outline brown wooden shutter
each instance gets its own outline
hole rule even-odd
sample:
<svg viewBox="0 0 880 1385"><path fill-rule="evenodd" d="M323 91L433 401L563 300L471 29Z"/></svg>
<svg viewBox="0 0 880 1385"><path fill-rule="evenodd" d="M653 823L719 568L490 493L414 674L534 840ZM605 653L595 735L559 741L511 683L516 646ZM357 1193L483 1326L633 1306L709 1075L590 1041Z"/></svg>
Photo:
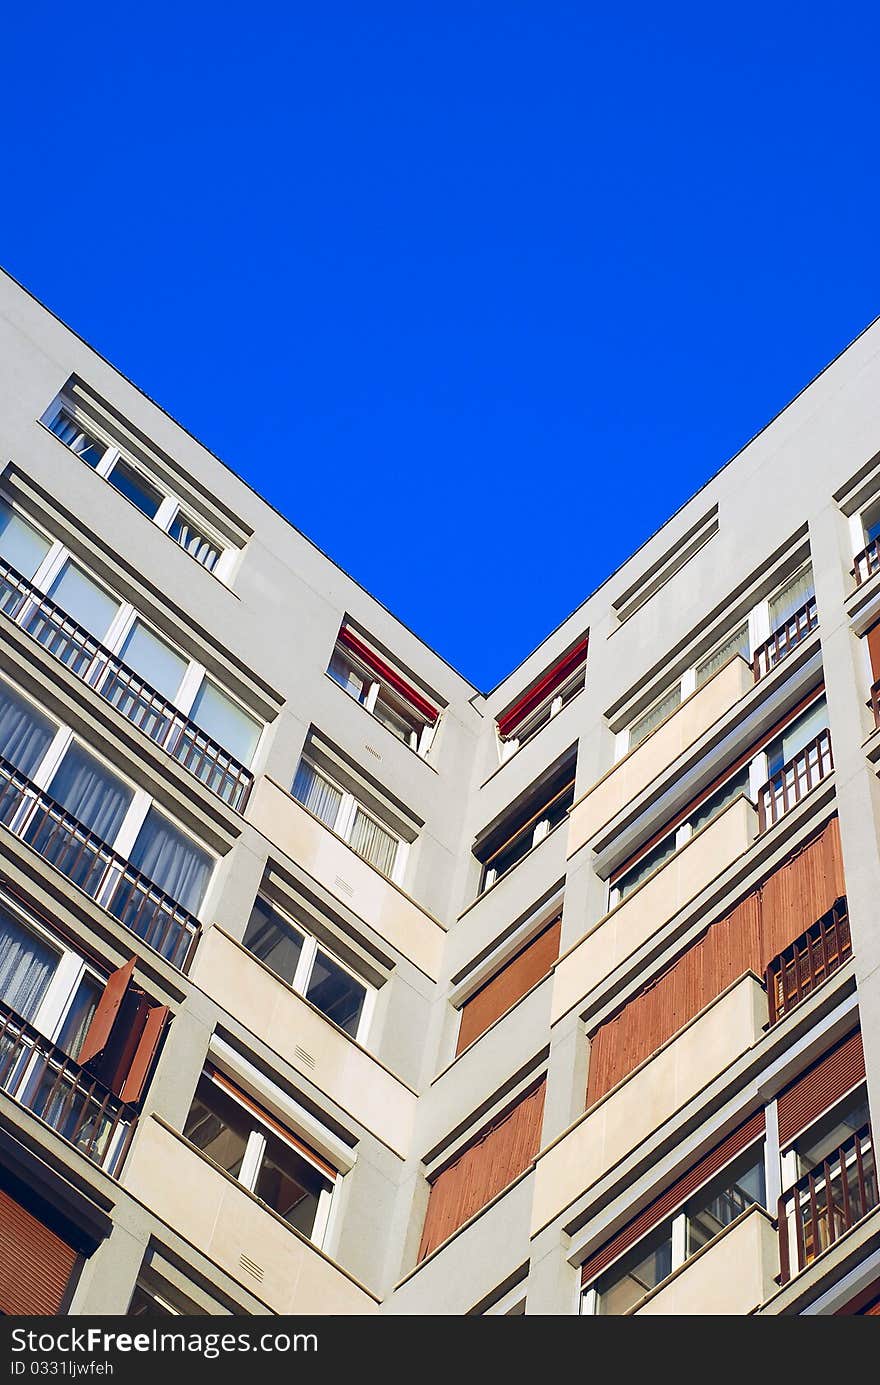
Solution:
<svg viewBox="0 0 880 1385"><path fill-rule="evenodd" d="M873 677L874 681L880 680L880 622L877 622L867 633L867 641Z"/></svg>
<svg viewBox="0 0 880 1385"><path fill-rule="evenodd" d="M137 1104L140 1100L169 1015L168 1007L148 1005L144 1025L134 1052L124 1076L119 1084L119 1095L123 1101Z"/></svg>
<svg viewBox="0 0 880 1385"><path fill-rule="evenodd" d="M582 1267L582 1285L586 1286L620 1255L635 1244L670 1214L688 1197L764 1133L764 1112L762 1108L731 1134L670 1186L667 1190L585 1261Z"/></svg>
<svg viewBox="0 0 880 1385"><path fill-rule="evenodd" d="M788 1144L815 1119L826 1111L849 1090L866 1076L860 1028L835 1046L802 1074L778 1096L779 1141L781 1148Z"/></svg>
<svg viewBox="0 0 880 1385"><path fill-rule="evenodd" d="M82 1043L78 1058L81 1065L92 1063L102 1055L108 1043L130 983L137 960L133 957L110 975Z"/></svg>
<svg viewBox="0 0 880 1385"><path fill-rule="evenodd" d="M82 1043L78 1057L80 1064L86 1067L116 1095L131 1103L140 1100L169 1015L168 1007L153 1005L133 983L133 974L137 959L133 957L110 975Z"/></svg>
<svg viewBox="0 0 880 1385"><path fill-rule="evenodd" d="M0 1188L0 1312L9 1315L57 1315L60 1309L78 1258L75 1250L4 1191Z"/></svg>
<svg viewBox="0 0 880 1385"><path fill-rule="evenodd" d="M432 1182L418 1260L423 1259L530 1166L539 1151L546 1080L542 1077L509 1111L489 1124Z"/></svg>
<svg viewBox="0 0 880 1385"><path fill-rule="evenodd" d="M513 957L505 965L498 973L469 998L461 1008L461 1020L456 1055L460 1053L482 1034L547 974L558 957L562 919L556 919L544 929Z"/></svg>

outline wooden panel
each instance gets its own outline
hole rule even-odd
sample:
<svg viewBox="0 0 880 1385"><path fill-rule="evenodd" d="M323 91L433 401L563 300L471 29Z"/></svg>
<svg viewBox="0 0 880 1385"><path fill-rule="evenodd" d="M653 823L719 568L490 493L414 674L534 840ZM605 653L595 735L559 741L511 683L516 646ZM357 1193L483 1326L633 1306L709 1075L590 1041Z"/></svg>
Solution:
<svg viewBox="0 0 880 1385"><path fill-rule="evenodd" d="M780 1094L778 1100L779 1141L781 1147L791 1142L799 1132L805 1129L865 1076L865 1069L861 1033L859 1029L836 1045Z"/></svg>
<svg viewBox="0 0 880 1385"><path fill-rule="evenodd" d="M485 1128L432 1182L418 1260L423 1259L530 1166L539 1151L546 1079L542 1080L520 1098L516 1105Z"/></svg>
<svg viewBox="0 0 880 1385"><path fill-rule="evenodd" d="M82 1043L78 1060L81 1065L86 1065L102 1054L109 1040L116 1019L131 982L137 958L133 957L110 975Z"/></svg>
<svg viewBox="0 0 880 1385"><path fill-rule="evenodd" d="M584 1262L581 1274L583 1287L590 1283L621 1254L635 1244L676 1209L679 1205L764 1133L764 1113L763 1108L734 1131L677 1180L670 1187Z"/></svg>
<svg viewBox="0 0 880 1385"><path fill-rule="evenodd" d="M877 622L867 633L867 641L873 677L875 682L880 680L880 622Z"/></svg>
<svg viewBox="0 0 880 1385"><path fill-rule="evenodd" d="M78 1258L76 1251L4 1191L0 1189L0 1312L9 1315L56 1315L59 1311Z"/></svg>
<svg viewBox="0 0 880 1385"><path fill-rule="evenodd" d="M561 927L561 919L556 919L507 962L501 970L464 1003L461 1009L461 1020L456 1055L473 1042L547 974L558 957Z"/></svg>
<svg viewBox="0 0 880 1385"><path fill-rule="evenodd" d="M134 1103L140 1101L153 1060L155 1056L169 1016L169 1007L147 1005L144 1025L141 1031L136 1048L120 1085L119 1095L123 1101Z"/></svg>

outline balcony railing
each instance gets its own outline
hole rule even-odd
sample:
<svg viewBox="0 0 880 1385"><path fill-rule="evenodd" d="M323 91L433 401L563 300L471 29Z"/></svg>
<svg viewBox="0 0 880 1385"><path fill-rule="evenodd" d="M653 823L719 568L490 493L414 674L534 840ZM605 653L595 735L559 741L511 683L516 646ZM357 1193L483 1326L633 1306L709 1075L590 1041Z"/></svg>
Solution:
<svg viewBox="0 0 880 1385"><path fill-rule="evenodd" d="M0 559L0 608L49 652L232 808L242 812L253 780L252 773L56 605L4 561Z"/></svg>
<svg viewBox="0 0 880 1385"><path fill-rule="evenodd" d="M172 898L0 756L0 823L29 845L93 899L179 969L184 970L190 958L200 930L199 922Z"/></svg>
<svg viewBox="0 0 880 1385"><path fill-rule="evenodd" d="M0 1003L0 1089L43 1121L95 1163L111 1174L119 1167L131 1140L137 1115L135 1108L122 1102L83 1068L8 1007Z"/></svg>
<svg viewBox="0 0 880 1385"><path fill-rule="evenodd" d="M759 832L763 832L777 821L804 797L830 773L833 767L830 732L825 728L819 735L777 772L761 789L759 795Z"/></svg>
<svg viewBox="0 0 880 1385"><path fill-rule="evenodd" d="M818 616L815 596L811 596L809 600L776 629L767 640L756 649L753 658L753 675L756 682L786 657L794 647L805 639L818 625Z"/></svg>
<svg viewBox="0 0 880 1385"><path fill-rule="evenodd" d="M854 559L854 574L858 585L880 570L880 536L871 541Z"/></svg>
<svg viewBox="0 0 880 1385"><path fill-rule="evenodd" d="M831 909L771 961L766 970L765 977L768 997L770 1025L774 1024L813 991L851 955L851 941L846 898L841 896Z"/></svg>
<svg viewBox="0 0 880 1385"><path fill-rule="evenodd" d="M870 705L874 715L875 727L880 726L880 679L872 685L871 691L871 698Z"/></svg>
<svg viewBox="0 0 880 1385"><path fill-rule="evenodd" d="M778 1202L781 1279L783 1283L802 1270L878 1204L878 1191L870 1125L865 1125L805 1175Z"/></svg>

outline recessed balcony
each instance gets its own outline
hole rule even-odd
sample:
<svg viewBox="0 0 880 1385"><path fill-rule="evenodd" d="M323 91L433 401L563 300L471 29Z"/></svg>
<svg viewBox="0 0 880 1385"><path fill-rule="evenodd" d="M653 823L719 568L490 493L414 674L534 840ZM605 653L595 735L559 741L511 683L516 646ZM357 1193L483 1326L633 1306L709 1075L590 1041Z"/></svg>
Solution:
<svg viewBox="0 0 880 1385"><path fill-rule="evenodd" d="M878 1205L878 1182L870 1125L866 1124L797 1181L792 1189L780 1198L778 1208L779 1248L782 1284L803 1270Z"/></svg>
<svg viewBox="0 0 880 1385"><path fill-rule="evenodd" d="M819 986L851 956L852 948L846 898L841 896L832 908L770 962L765 974L771 1026L778 1021Z"/></svg>
<svg viewBox="0 0 880 1385"><path fill-rule="evenodd" d="M854 575L859 586L880 570L880 538L874 538L864 549L855 556L854 563Z"/></svg>
<svg viewBox="0 0 880 1385"><path fill-rule="evenodd" d="M763 1303L776 1291L779 1268L778 1240L774 1223L768 1213L758 1204L753 1204L730 1224L668 1279L632 1310L632 1316L746 1316Z"/></svg>
<svg viewBox="0 0 880 1385"><path fill-rule="evenodd" d="M818 614L815 596L811 596L808 600L771 633L770 637L754 651L752 662L754 681L757 682L781 662L796 646L804 641L818 626Z"/></svg>
<svg viewBox="0 0 880 1385"><path fill-rule="evenodd" d="M829 775L833 769L833 759L830 732L826 727L798 753L778 770L759 791L758 801L759 831L763 832L773 825Z"/></svg>

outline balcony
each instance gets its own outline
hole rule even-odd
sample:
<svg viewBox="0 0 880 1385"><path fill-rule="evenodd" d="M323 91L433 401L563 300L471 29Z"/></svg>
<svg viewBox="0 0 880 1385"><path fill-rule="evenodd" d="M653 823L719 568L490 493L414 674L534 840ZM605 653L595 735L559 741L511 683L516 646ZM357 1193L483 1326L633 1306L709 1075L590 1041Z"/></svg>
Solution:
<svg viewBox="0 0 880 1385"><path fill-rule="evenodd" d="M755 810L750 802L742 795L678 850L670 860L600 920L584 938L557 963L554 975L552 1024L583 999L729 866L750 848L756 834Z"/></svg>
<svg viewBox="0 0 880 1385"><path fill-rule="evenodd" d="M880 727L880 679L872 685L870 705L874 716L875 728Z"/></svg>
<svg viewBox="0 0 880 1385"><path fill-rule="evenodd" d="M756 683L779 663L818 626L818 616L815 596L813 596L781 625L776 629L766 641L755 650L752 662L754 680Z"/></svg>
<svg viewBox="0 0 880 1385"><path fill-rule="evenodd" d="M261 778L249 800L247 818L269 841L305 870L338 900L351 909L383 938L406 956L434 981L439 978L443 943L447 933L442 925L400 889L366 861L284 790L268 778Z"/></svg>
<svg viewBox="0 0 880 1385"><path fill-rule="evenodd" d="M757 1204L753 1204L631 1311L634 1316L746 1316L775 1293L778 1270L778 1241L774 1223L766 1211Z"/></svg>
<svg viewBox="0 0 880 1385"><path fill-rule="evenodd" d="M540 1155L537 1161L532 1233L539 1231L646 1140L761 1039L768 1013L763 985L749 971L716 998L670 1040L587 1111L573 1127Z"/></svg>
<svg viewBox="0 0 880 1385"><path fill-rule="evenodd" d="M0 823L19 839L27 843L64 876L180 970L185 970L200 932L200 922L162 890L0 756Z"/></svg>
<svg viewBox="0 0 880 1385"><path fill-rule="evenodd" d="M137 1114L133 1107L122 1102L83 1068L9 1008L0 1003L0 1089L50 1127L94 1163L111 1174L120 1166L130 1143Z"/></svg>
<svg viewBox="0 0 880 1385"><path fill-rule="evenodd" d="M878 1188L870 1125L865 1125L805 1175L779 1200L778 1213L781 1278L783 1284L802 1270L833 1244L878 1204Z"/></svg>
<svg viewBox="0 0 880 1385"><path fill-rule="evenodd" d="M365 1050L335 1026L236 941L215 926L205 933L190 974L195 983L271 1048L404 1159L409 1151L417 1096Z"/></svg>
<svg viewBox="0 0 880 1385"><path fill-rule="evenodd" d="M871 541L854 559L854 575L858 586L880 570L880 536Z"/></svg>
<svg viewBox="0 0 880 1385"><path fill-rule="evenodd" d="M570 857L636 797L747 693L753 682L749 665L738 655L727 663L649 736L623 758L577 802L571 810L568 849Z"/></svg>
<svg viewBox="0 0 880 1385"><path fill-rule="evenodd" d="M836 900L832 908L767 965L765 976L771 1026L820 985L847 960L852 951L846 897Z"/></svg>
<svg viewBox="0 0 880 1385"><path fill-rule="evenodd" d="M0 609L36 641L230 807L242 812L254 778L250 772L181 712L4 561L0 560Z"/></svg>
<svg viewBox="0 0 880 1385"><path fill-rule="evenodd" d="M772 826L831 773L833 765L830 731L825 729L777 772L760 790L758 805L760 834Z"/></svg>
<svg viewBox="0 0 880 1385"><path fill-rule="evenodd" d="M157 1216L278 1314L367 1315L378 1311L374 1296L231 1177L153 1115L141 1123L121 1181L128 1190Z"/></svg>

